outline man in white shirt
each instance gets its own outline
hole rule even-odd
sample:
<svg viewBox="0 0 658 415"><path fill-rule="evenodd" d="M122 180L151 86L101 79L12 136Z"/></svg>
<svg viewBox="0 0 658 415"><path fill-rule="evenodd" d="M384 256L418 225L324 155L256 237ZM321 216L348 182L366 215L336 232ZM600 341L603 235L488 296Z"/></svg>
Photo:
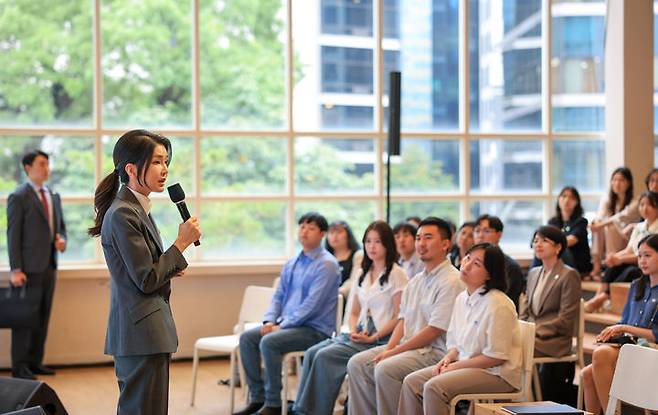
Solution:
<svg viewBox="0 0 658 415"><path fill-rule="evenodd" d="M377 414L381 415L396 414L403 380L407 374L438 362L446 352L445 336L449 323L455 299L464 288L459 276L459 272L446 257L451 243L451 231L448 223L444 220L429 216L421 222L416 235L415 247L424 265L425 269L410 281L403 295L398 323L387 345L374 348L360 353L352 357L348 364L349 384L349 412L355 414Z"/></svg>

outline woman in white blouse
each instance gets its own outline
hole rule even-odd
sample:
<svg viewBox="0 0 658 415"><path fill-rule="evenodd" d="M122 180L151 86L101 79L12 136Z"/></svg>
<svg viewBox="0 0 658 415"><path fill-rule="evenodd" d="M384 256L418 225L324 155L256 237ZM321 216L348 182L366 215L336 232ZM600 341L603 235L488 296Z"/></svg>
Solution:
<svg viewBox="0 0 658 415"><path fill-rule="evenodd" d="M404 380L398 414L423 414L444 415L450 413L450 402L456 395L464 393L497 393L512 392L520 388L522 356L521 341L516 311L513 303L504 292L506 287L504 255L499 248L487 243L473 245L461 262L460 276L467 288L456 299L447 335L447 353L439 363L408 375Z"/></svg>
<svg viewBox="0 0 658 415"><path fill-rule="evenodd" d="M332 414L335 402L347 370L347 363L352 355L387 342L397 322L402 292L407 284L406 272L396 262L398 257L393 232L389 225L383 221L375 221L368 226L363 237L364 254L360 276L353 286L353 303L349 317L349 334L345 333L317 344L305 352L303 368L296 401L293 410L299 414Z"/></svg>

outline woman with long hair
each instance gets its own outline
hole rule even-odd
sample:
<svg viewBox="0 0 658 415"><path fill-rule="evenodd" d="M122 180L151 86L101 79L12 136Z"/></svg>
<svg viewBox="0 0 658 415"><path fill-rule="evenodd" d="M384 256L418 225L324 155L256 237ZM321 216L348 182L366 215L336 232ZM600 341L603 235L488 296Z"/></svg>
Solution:
<svg viewBox="0 0 658 415"><path fill-rule="evenodd" d="M351 289L353 285L353 281L360 273L360 268L363 258L363 254L350 226L346 221L338 220L331 223L325 241L325 247L338 261L341 273L341 281L339 291L347 301Z"/></svg>
<svg viewBox="0 0 658 415"><path fill-rule="evenodd" d="M581 202L580 194L576 188L572 186L566 186L560 191L556 204L555 215L549 219L548 224L559 228L566 235L567 246L562 255L564 262L582 274L590 273L592 270L591 255L587 233L588 221L584 216L584 211Z"/></svg>
<svg viewBox="0 0 658 415"><path fill-rule="evenodd" d="M592 277L597 280L601 277L601 262L608 254L617 252L626 246L631 229L626 227L640 220L637 201L633 201L633 179L631 171L626 167L618 167L611 175L609 192L601 201L597 215L590 225L592 233L592 258L593 264Z"/></svg>
<svg viewBox="0 0 658 415"><path fill-rule="evenodd" d="M396 250L393 231L385 221L375 221L368 226L363 236L364 255L359 279L354 283L353 303L349 319L349 334L342 334L313 346L305 352L302 373L294 409L297 414L332 414L334 405L347 370L347 364L351 356L362 351L386 343L397 323L402 292L407 284L407 277L404 271L397 263L398 255Z"/></svg>
<svg viewBox="0 0 658 415"><path fill-rule="evenodd" d="M658 337L658 235L648 235L639 242L638 263L643 275L632 283L622 315L620 323L603 329L597 337L597 341L601 344L595 348L592 357L592 363L583 369L583 386L586 410L597 415L607 408L610 390L619 353L619 344L613 343L618 336L626 334L646 339L650 342L655 343Z"/></svg>
<svg viewBox="0 0 658 415"><path fill-rule="evenodd" d="M597 293L594 297L586 302L585 309L588 312L593 312L602 306L609 297L610 288L610 284L616 282L630 282L634 279L642 275L638 265L638 242L648 234L658 234L658 193L650 192L644 192L639 199L639 208L640 214L644 221L637 224L633 230L627 246L623 249L607 256L605 260L607 267L603 275L602 280Z"/></svg>
<svg viewBox="0 0 658 415"><path fill-rule="evenodd" d="M153 415L168 414L169 361L178 344L177 336L169 301L171 291L170 279L182 275L187 263L182 254L184 250L201 236L198 220L194 217L179 225L178 235L172 246L165 250L157 227L150 213L151 203L148 196L153 192L163 192L172 154L170 141L163 136L144 130L131 130L122 135L115 145L113 152L114 170L102 180L95 192L94 205L96 214L94 226L89 229L90 236L100 236L104 254L111 278L110 312L105 344L105 353L114 356L115 370L120 392L117 409L119 415Z"/></svg>

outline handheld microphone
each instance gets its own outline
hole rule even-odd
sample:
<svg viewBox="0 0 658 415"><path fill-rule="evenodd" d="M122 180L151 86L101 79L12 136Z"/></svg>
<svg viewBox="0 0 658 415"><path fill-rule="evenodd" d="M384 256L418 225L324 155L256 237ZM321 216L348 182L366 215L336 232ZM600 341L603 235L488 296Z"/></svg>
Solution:
<svg viewBox="0 0 658 415"><path fill-rule="evenodd" d="M176 183L167 188L170 198L177 207L183 221L184 222L188 220L191 216L185 202L185 194L180 184ZM199 246L201 242L197 240L194 243L195 246Z"/></svg>

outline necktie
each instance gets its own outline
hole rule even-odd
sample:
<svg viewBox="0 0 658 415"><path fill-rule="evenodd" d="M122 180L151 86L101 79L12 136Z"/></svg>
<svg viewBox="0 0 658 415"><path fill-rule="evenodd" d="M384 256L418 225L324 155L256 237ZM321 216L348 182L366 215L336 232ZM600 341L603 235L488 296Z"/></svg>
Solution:
<svg viewBox="0 0 658 415"><path fill-rule="evenodd" d="M39 192L41 196L41 200L45 215L48 220L49 226L50 228L51 224L51 219L49 209L48 201L46 197L44 188L39 188ZM52 227L51 230L52 232Z"/></svg>

